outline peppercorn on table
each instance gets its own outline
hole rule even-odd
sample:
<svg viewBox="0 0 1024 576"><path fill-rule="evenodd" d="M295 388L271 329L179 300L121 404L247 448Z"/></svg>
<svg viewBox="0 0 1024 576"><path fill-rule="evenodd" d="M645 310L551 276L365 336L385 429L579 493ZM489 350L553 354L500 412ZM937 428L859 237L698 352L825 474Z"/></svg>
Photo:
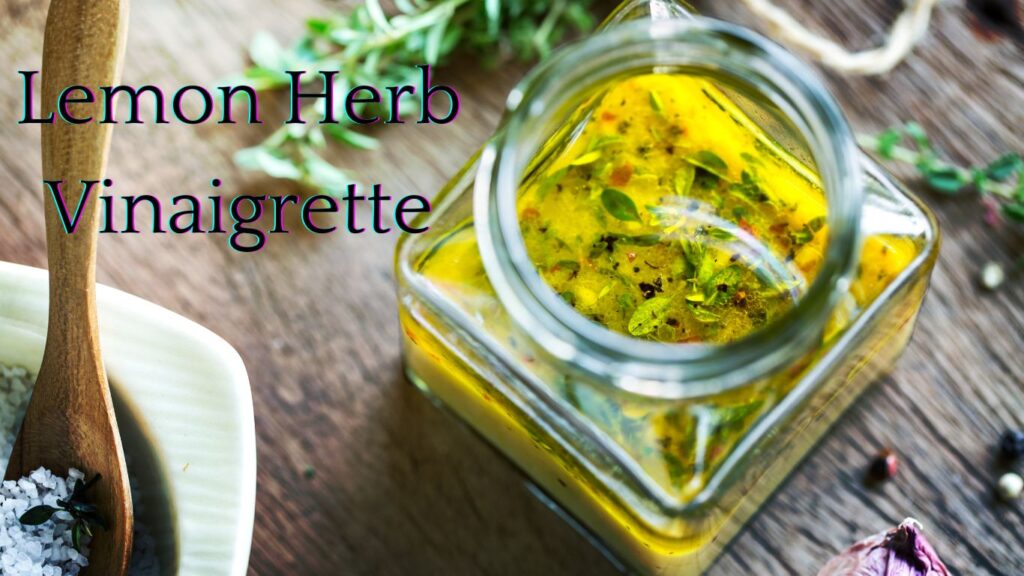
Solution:
<svg viewBox="0 0 1024 576"><path fill-rule="evenodd" d="M536 499L515 468L456 420L436 409L404 380L399 361L399 331L390 258L395 236L339 236L328 239L297 234L277 239L258 256L235 254L217 238L142 235L101 239L97 279L182 313L222 335L241 352L252 376L259 451L258 505L250 573L257 576L305 574L404 575L618 574L595 548ZM864 537L915 516L949 567L960 574L1024 574L1024 520L1019 507L996 504L996 484L1005 470L996 459L996 444L1005 427L1024 427L1024 295L1019 274L1010 274L1000 292L982 291L975 277L986 260L1007 261L1021 252L1021 234L1009 224L996 230L984 223L973 197L949 198L928 193L915 184L909 171L898 173L938 215L945 240L915 334L895 369L857 402L724 552L708 574L812 574L836 552ZM962 163L984 163L1009 150L1024 151L1024 47L999 34L979 35L968 8L957 3L939 8L930 34L910 60L885 77L849 79L823 74L856 130L873 134L899 121L919 120L947 157ZM139 0L134 2L124 82L172 87L195 83L211 86L244 67L246 45L262 29L286 43L300 34L305 18L356 4L351 0L339 2L254 0L195 0L185 3ZM427 194L441 187L493 130L506 95L528 66L512 64L483 72L469 58L435 70L438 79L461 90L464 111L452 126L423 128L412 125L373 129L383 140L381 150L371 153L336 150L328 157L391 189ZM116 132L109 165L119 190L171 198L179 189L202 190L215 175L239 193L285 193L285 184L239 172L231 164L232 153L265 137L288 113L285 101L267 97L265 126L137 126ZM16 70L38 67L46 3L0 0L0 61L10 63L0 86L0 172L6 184L0 195L0 260L45 265L37 126L19 126L21 94ZM830 32L849 46L870 46L897 13L900 3L877 0L843 4L778 0L814 29ZM900 458L896 477L871 489L861 482L875 454L887 446ZM738 2L696 2L699 11L767 32Z"/></svg>

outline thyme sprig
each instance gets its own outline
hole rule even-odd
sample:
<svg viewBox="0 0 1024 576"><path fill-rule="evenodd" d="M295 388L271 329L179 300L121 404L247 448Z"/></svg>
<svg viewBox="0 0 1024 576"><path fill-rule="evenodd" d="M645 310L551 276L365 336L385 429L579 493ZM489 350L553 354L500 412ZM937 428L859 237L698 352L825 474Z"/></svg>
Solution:
<svg viewBox="0 0 1024 576"><path fill-rule="evenodd" d="M922 127L913 121L900 126L892 127L876 136L859 136L858 141L864 147L875 152L884 159L911 165L915 167L926 184L935 191L946 194L957 194L973 192L979 195L984 208L985 219L991 225L998 224L1003 218L1024 224L1024 159L1019 153L1009 152L984 165L962 167L942 159L936 152L930 139ZM1005 265L995 262L986 262L979 272L979 280L982 286L989 290L997 290L1003 283L1008 271ZM1024 257L1018 257L1008 267L1010 271L1017 272L1024 268ZM912 147L903 146L908 140Z"/></svg>
<svg viewBox="0 0 1024 576"><path fill-rule="evenodd" d="M93 537L93 527L108 528L105 521L100 515L96 506L86 501L85 493L103 477L97 473L91 480L77 482L71 494L67 500L57 500L57 507L42 505L31 508L20 516L19 520L23 525L38 526L51 519L54 514L60 511L65 511L71 515L73 519L71 531L73 548L81 552L81 539L82 535Z"/></svg>
<svg viewBox="0 0 1024 576"><path fill-rule="evenodd" d="M881 158L914 166L926 184L935 191L946 194L977 193L985 206L987 219L992 223L1000 219L1000 215L1010 220L1024 223L1024 160L1020 154L1013 152L1006 153L985 165L962 167L942 159L937 153L929 137L919 124L911 122L887 130L876 136L861 136L857 139L862 146L877 153Z"/></svg>
<svg viewBox="0 0 1024 576"><path fill-rule="evenodd" d="M359 85L390 86L415 85L421 73L416 64L444 64L457 50L472 54L489 64L511 57L527 60L546 56L570 30L587 30L595 24L587 8L592 0L394 0L397 14L387 15L378 0L368 0L350 12L307 20L305 34L287 49L266 32L255 37L249 50L253 65L243 72L241 81L261 91L282 87L290 83L286 70L307 70L304 80L316 82L316 70L338 70L334 87L337 94ZM322 102L301 111L308 124L285 125L259 145L239 151L234 158L239 167L263 171L273 177L295 180L321 192L337 192L356 180L352 174L325 161L321 155L329 138L358 149L374 149L378 140L360 131L339 112L337 124L317 124L311 119L325 117ZM386 104L373 104L382 115L389 112ZM368 105L356 108L361 114Z"/></svg>

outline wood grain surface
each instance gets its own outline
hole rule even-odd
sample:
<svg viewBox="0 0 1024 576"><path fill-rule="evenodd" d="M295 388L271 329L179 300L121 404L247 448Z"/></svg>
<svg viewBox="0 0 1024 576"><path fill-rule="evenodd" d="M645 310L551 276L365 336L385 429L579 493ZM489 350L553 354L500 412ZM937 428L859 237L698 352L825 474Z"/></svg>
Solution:
<svg viewBox="0 0 1024 576"><path fill-rule="evenodd" d="M318 236L297 233L275 237L258 256L233 253L222 236L104 235L99 242L99 280L187 315L222 335L239 350L249 369L254 393L259 457L259 490L251 575L479 575L614 574L613 569L594 548L535 499L509 463L408 385L401 374L391 258L395 235ZM946 238L913 342L893 374L863 397L735 541L711 574L811 574L840 548L911 515L920 519L951 568L962 574L1024 574L1024 507L996 504L992 488L1000 472L993 445L1006 426L1024 426L1024 275L1012 275L1007 288L993 295L978 290L975 276L982 262L1018 257L1024 244L1019 230L986 227L974 199L928 196ZM872 132L909 118L924 124L947 155L956 161L986 161L1007 150L1024 151L1024 47L1005 37L983 38L972 30L970 11L961 0L942 4L928 38L910 60L885 77L847 79L824 73L858 131ZM257 30L268 30L284 41L295 37L306 18L352 3L305 0L137 0L133 6L124 81L174 87L194 83L213 85L245 65L245 46ZM45 265L38 127L16 125L22 106L19 70L39 69L46 2L3 0L0 8L0 259L38 266ZM375 154L339 150L331 159L350 166L394 194L435 192L495 127L505 95L527 68L516 64L485 73L461 62L438 73L463 93L463 113L454 126L389 126L376 131L385 146ZM117 126L108 169L117 193L204 194L212 177L222 178L228 192L283 193L288 185L235 170L230 159L235 150L261 140L286 111L278 99L266 126ZM858 48L876 43L901 6L898 0L832 2L785 0L808 25ZM865 489L860 480L872 454L889 445L902 457L899 477L879 489ZM738 0L703 1L697 6L706 13L758 27Z"/></svg>

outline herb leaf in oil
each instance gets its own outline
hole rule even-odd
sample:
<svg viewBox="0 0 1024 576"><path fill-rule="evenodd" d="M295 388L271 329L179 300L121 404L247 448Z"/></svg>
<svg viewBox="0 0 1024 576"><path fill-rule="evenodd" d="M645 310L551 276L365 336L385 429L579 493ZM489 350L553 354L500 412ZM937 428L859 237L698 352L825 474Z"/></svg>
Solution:
<svg viewBox="0 0 1024 576"><path fill-rule="evenodd" d="M637 208L633 200L626 194L614 188L607 188L602 191L601 198L604 207L612 216L621 221L640 221L640 216Z"/></svg>
<svg viewBox="0 0 1024 576"><path fill-rule="evenodd" d="M655 331L664 321L672 301L671 297L655 297L641 303L634 311L628 323L628 330L631 335L636 336L643 336L648 335Z"/></svg>
<svg viewBox="0 0 1024 576"><path fill-rule="evenodd" d="M722 178L727 178L728 167L724 160L716 154L710 151L704 150L697 152L686 160Z"/></svg>

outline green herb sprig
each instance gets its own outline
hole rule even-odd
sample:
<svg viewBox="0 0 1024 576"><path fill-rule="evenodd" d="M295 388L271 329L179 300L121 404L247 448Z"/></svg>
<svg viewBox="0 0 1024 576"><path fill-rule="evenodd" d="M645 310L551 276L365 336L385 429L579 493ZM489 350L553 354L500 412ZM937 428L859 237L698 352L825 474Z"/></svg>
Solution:
<svg viewBox="0 0 1024 576"><path fill-rule="evenodd" d="M999 214L1010 220L1024 223L1024 160L1020 154L1013 152L1006 153L986 165L964 167L953 164L941 158L936 152L930 139L921 126L914 122L891 128L876 136L860 136L858 140L862 146L877 153L881 158L914 166L928 186L939 193L958 194L973 191L981 196L989 220L997 219Z"/></svg>
<svg viewBox="0 0 1024 576"><path fill-rule="evenodd" d="M57 507L42 505L31 508L20 516L19 520L23 525L38 526L51 519L54 514L60 511L66 511L72 516L73 520L71 531L73 548L81 552L81 536L93 537L93 527L107 528L106 522L100 515L96 506L85 501L85 493L103 477L98 473L93 478L85 482L81 481L76 483L71 495L67 500L57 500Z"/></svg>
<svg viewBox="0 0 1024 576"><path fill-rule="evenodd" d="M378 0L367 0L349 13L307 20L305 34L290 48L284 48L269 34L256 35L249 50L253 65L245 71L240 81L262 91L287 86L290 80L285 70L338 70L334 87L337 94L359 85L390 86L415 85L421 73L416 64L444 64L457 50L473 54L488 64L510 57L527 60L545 56L573 29L584 31L594 26L594 18L587 9L592 0L394 0L398 14L387 15ZM334 166L320 156L329 138L355 148L374 149L378 140L358 130L341 113L337 124L318 124L311 118L324 118L323 102L301 111L308 124L285 125L259 145L238 151L234 159L241 168L260 170L274 177L294 180L321 192L336 193L357 179L347 171ZM383 115L389 112L386 104L372 104ZM319 75L310 73L302 77L314 83ZM357 113L365 112L370 105L356 106Z"/></svg>

